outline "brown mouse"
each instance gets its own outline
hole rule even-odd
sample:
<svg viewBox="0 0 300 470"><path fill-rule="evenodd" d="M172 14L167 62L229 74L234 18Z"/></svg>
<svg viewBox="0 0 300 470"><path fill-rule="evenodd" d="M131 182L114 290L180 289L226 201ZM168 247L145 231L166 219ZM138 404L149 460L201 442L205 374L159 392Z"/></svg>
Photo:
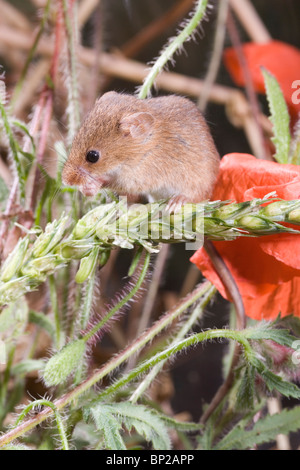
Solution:
<svg viewBox="0 0 300 470"><path fill-rule="evenodd" d="M96 195L101 188L106 187L125 195L150 195L154 200L171 198L167 208L171 212L187 202L198 202L208 199L211 195L219 167L219 157L207 124L195 104L185 98L177 96L167 96L142 100L130 95L108 92L101 97L87 116L73 141L70 153L63 170L62 179L66 185L77 185L82 193L88 196ZM204 246L217 272L230 293L236 308L239 328L244 327L245 319L243 302L233 277L212 243L205 238Z"/></svg>
<svg viewBox="0 0 300 470"><path fill-rule="evenodd" d="M87 116L74 139L68 158L63 169L62 180L67 185L76 185L85 196L92 196L98 193L101 188L108 187L120 194L131 195L150 195L154 200L171 198L172 207L187 202L198 202L210 198L219 167L219 156L205 120L194 103L185 98L173 95L142 100L130 95L108 92L101 97Z"/></svg>

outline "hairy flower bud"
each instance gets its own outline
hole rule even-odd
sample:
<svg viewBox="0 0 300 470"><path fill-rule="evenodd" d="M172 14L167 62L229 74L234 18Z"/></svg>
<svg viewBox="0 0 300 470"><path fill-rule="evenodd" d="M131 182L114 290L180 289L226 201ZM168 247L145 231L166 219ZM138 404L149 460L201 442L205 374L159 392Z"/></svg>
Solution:
<svg viewBox="0 0 300 470"><path fill-rule="evenodd" d="M61 349L58 353L51 357L46 365L43 376L46 384L48 386L58 385L67 379L67 378L78 366L82 359L85 352L85 342L82 338L69 343Z"/></svg>

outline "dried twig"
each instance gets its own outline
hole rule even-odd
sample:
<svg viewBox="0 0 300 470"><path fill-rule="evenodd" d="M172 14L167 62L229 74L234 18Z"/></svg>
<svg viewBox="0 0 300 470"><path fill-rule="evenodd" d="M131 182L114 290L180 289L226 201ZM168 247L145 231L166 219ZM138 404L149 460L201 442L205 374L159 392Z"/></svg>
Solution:
<svg viewBox="0 0 300 470"><path fill-rule="evenodd" d="M268 42L272 39L270 34L260 18L252 4L249 0L230 0L230 4L232 8L250 37L254 42L260 43L264 43Z"/></svg>

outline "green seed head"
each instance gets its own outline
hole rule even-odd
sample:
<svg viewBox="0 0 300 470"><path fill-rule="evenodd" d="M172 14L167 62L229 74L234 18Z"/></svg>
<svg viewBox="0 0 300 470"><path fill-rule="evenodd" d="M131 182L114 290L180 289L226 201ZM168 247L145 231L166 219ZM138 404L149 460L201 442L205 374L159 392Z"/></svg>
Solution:
<svg viewBox="0 0 300 470"><path fill-rule="evenodd" d="M75 279L76 283L81 283L85 282L94 271L96 264L98 260L98 255L99 251L98 247L94 247L90 254L87 256L81 259L80 266L76 274Z"/></svg>
<svg viewBox="0 0 300 470"><path fill-rule="evenodd" d="M300 222L300 209L296 209L292 211L288 214L288 216L287 220L291 222Z"/></svg>
<svg viewBox="0 0 300 470"><path fill-rule="evenodd" d="M26 238L20 239L18 243L12 252L7 258L4 263L1 270L0 280L4 282L11 280L14 275L18 272L22 264L27 252L29 241L28 237L24 237Z"/></svg>
<svg viewBox="0 0 300 470"><path fill-rule="evenodd" d="M289 208L290 205L288 201L276 201L270 204L269 204L263 208L260 212L263 215L267 217L274 217L282 215L284 216L285 211Z"/></svg>
<svg viewBox="0 0 300 470"><path fill-rule="evenodd" d="M217 218L222 219L226 219L231 217L237 212L241 209L241 205L236 203L230 203L232 204L227 204L214 211L212 215Z"/></svg>
<svg viewBox="0 0 300 470"><path fill-rule="evenodd" d="M66 227L68 220L68 216L63 216L60 220L56 221L56 220L51 223L47 224L45 231L37 239L34 244L33 249L33 256L36 258L44 256L48 253L60 242L63 237Z"/></svg>

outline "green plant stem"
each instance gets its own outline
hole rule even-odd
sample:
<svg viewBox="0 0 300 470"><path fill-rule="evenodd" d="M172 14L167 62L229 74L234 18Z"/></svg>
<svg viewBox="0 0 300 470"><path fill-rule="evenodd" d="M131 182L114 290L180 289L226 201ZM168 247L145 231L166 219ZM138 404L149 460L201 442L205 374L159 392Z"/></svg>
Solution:
<svg viewBox="0 0 300 470"><path fill-rule="evenodd" d="M164 329L170 325L192 305L204 295L211 287L211 283L208 281L200 285L184 298L180 304L166 314L151 327L119 354L106 363L103 367L96 371L87 379L75 388L54 402L57 410L61 410L70 404L105 377L135 354ZM20 437L53 415L53 410L50 408L43 410L33 417L20 424L16 427L0 437L0 447L5 445Z"/></svg>
<svg viewBox="0 0 300 470"><path fill-rule="evenodd" d="M51 0L48 0L44 8L43 15L41 20L39 29L36 35L32 46L29 52L19 80L14 89L13 94L10 101L10 107L12 108L17 100L21 90L27 74L30 66L33 62L34 55L37 49L40 40L45 29L46 23L48 19L49 12L51 3Z"/></svg>
<svg viewBox="0 0 300 470"><path fill-rule="evenodd" d="M69 141L72 141L79 126L80 122L79 94L78 88L77 67L75 45L75 39L69 12L68 7L67 0L61 0L63 9L64 20L65 24L68 41L68 46L69 62L71 81L69 92L70 94L70 100L69 104L70 108L68 113L69 115L69 128L68 132L69 136Z"/></svg>
<svg viewBox="0 0 300 470"><path fill-rule="evenodd" d="M13 364L14 355L15 353L16 347L15 345L10 348L10 349L7 355L7 361L5 369L3 373L3 380L1 380L1 375L0 378L0 427L5 416L7 392L9 381L11 374L11 368Z"/></svg>
<svg viewBox="0 0 300 470"><path fill-rule="evenodd" d="M80 316L81 325L81 329L85 329L87 326L90 317L92 306L94 295L94 291L97 269L98 265L96 260L93 267L93 271L90 276L87 283L84 300L83 307ZM98 251L98 256L99 254L99 249Z"/></svg>
<svg viewBox="0 0 300 470"><path fill-rule="evenodd" d="M52 306L54 317L55 329L56 347L58 350L62 347L61 340L61 323L58 304L55 279L54 280L54 275L50 275L49 278L49 289Z"/></svg>
<svg viewBox="0 0 300 470"><path fill-rule="evenodd" d="M24 177L18 153L18 146L13 134L4 104L0 102L0 111L1 117L3 121L4 127L5 132L8 138L9 142L10 149L12 154L18 176L18 180L21 200L22 198L23 202L25 198L25 186Z"/></svg>
<svg viewBox="0 0 300 470"><path fill-rule="evenodd" d="M165 361L169 359L177 353L190 346L197 344L201 342L218 338L218 339L225 338L237 341L239 343L244 347L245 357L252 357L253 353L249 343L242 331L229 330L223 329L217 329L215 330L209 330L193 335L170 346L163 351L158 353L154 356L140 364L133 370L119 379L97 396L97 402L107 396L116 393L121 388L133 380L135 380L139 375L144 373L162 361Z"/></svg>
<svg viewBox="0 0 300 470"><path fill-rule="evenodd" d="M142 99L146 98L148 96L157 76L170 59L172 59L173 55L182 47L183 43L188 40L204 17L207 9L208 0L198 0L194 15L192 17L184 28L170 43L162 52L152 67L143 84L140 90L139 94L139 98Z"/></svg>
<svg viewBox="0 0 300 470"><path fill-rule="evenodd" d="M218 290L212 285L210 287L203 297L203 298L186 320L184 324L177 334L172 343L173 345L182 340L185 336L191 329L194 324L199 320L199 316L202 314L204 309ZM138 400L145 391L153 382L158 373L160 372L164 365L166 361L162 361L152 368L150 372L140 384L130 398L130 401L135 402Z"/></svg>
<svg viewBox="0 0 300 470"><path fill-rule="evenodd" d="M114 315L117 312L132 299L140 288L147 274L150 262L150 253L146 251L144 261L138 280L128 294L123 297L120 302L119 302L112 308L108 312L89 332L84 335L83 340L87 341L93 337Z"/></svg>
<svg viewBox="0 0 300 470"><path fill-rule="evenodd" d="M62 419L60 414L57 408L53 402L47 400L41 399L33 402L26 406L18 418L15 425L18 426L19 424L31 410L33 408L37 406L43 406L48 407L53 411L56 421L59 434L61 440L62 450L69 450L69 447L67 438Z"/></svg>

